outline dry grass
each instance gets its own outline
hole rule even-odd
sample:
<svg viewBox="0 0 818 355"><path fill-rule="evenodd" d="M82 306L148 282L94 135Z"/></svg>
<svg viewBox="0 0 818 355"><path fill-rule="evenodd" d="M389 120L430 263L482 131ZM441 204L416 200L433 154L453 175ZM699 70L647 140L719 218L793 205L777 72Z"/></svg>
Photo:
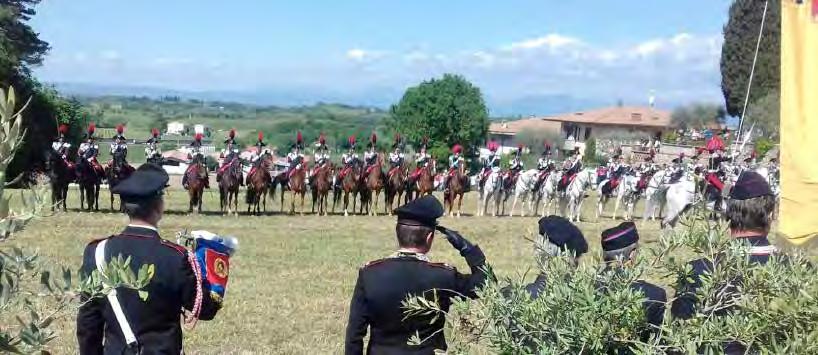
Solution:
<svg viewBox="0 0 818 355"><path fill-rule="evenodd" d="M390 254L395 247L394 217L341 216L319 217L309 215L304 217L283 215L225 217L217 214L189 215L171 212L162 220L161 227L165 238L172 238L174 232L183 229L201 229L237 236L240 240L239 252L231 261L231 277L225 307L213 322L200 322L195 330L186 332L186 347L189 353L219 353L341 354L350 296L358 268L366 262ZM78 267L84 246L89 240L117 232L126 222L126 217L116 213L80 213L72 211L34 222L28 229L16 237L15 242L36 250L55 263ZM525 239L536 234L536 218L463 217L459 219L445 218L441 223L456 230L482 247L498 275L521 275L533 267L530 243ZM54 351L59 354L76 352L73 313L57 325L58 336ZM463 270L468 270L465 263L442 238L435 243L431 256L434 260L448 262ZM580 222L594 254L599 252L599 232L618 223L607 218L600 222ZM182 190L173 190L167 197L167 208L172 211L187 211L187 197ZM643 242L648 245L656 241L659 232L658 223L638 223ZM206 194L206 210L214 211L218 208L217 194ZM474 212L474 197L469 195L465 211ZM593 216L592 203L586 203L584 216ZM77 197L73 191L68 206L78 206ZM108 206L106 196L101 205Z"/></svg>

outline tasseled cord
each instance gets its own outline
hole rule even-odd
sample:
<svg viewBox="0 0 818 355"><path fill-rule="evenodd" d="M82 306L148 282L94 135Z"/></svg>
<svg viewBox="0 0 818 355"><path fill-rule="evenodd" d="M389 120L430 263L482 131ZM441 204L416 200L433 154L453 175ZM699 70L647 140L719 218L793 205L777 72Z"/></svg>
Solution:
<svg viewBox="0 0 818 355"><path fill-rule="evenodd" d="M200 315L203 298L202 273L200 266L193 251L187 251L188 260L196 278L196 294L193 308L185 317L185 324L187 329L191 330L195 327Z"/></svg>

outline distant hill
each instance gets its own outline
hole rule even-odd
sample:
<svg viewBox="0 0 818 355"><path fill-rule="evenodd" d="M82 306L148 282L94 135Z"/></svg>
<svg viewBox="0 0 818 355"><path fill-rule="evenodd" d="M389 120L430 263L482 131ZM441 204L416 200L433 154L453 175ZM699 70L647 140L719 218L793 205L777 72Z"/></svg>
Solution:
<svg viewBox="0 0 818 355"><path fill-rule="evenodd" d="M326 134L328 144L340 146L353 134L359 137L368 137L371 132L383 130L383 121L388 113L378 108L321 103L307 106L286 107L272 106L261 106L232 102L207 101L192 99L183 99L177 96L165 96L160 98L140 97L106 96L96 97L78 96L79 101L91 112L92 119L101 127L113 127L120 123L127 124L126 136L137 139L148 137L151 128L159 128L164 131L168 122L179 121L189 124L204 124L212 129L212 139L218 143L226 136L229 129L236 128L239 142L245 145L254 145L259 131L263 132L266 142L273 146L288 146L295 141L296 132L300 130L307 144L315 142L322 131Z"/></svg>
<svg viewBox="0 0 818 355"><path fill-rule="evenodd" d="M108 95L145 97L154 98L169 96L207 101L227 101L244 104L266 106L272 105L283 107L316 105L322 102L331 102L355 106L374 107L386 110L393 104L399 101L405 88L386 87L338 92L314 87L290 88L264 88L242 91L188 91L156 87L138 86L104 85L83 83L51 83L63 94L95 97ZM562 94L544 95L532 95L509 99L499 99L484 90L485 99L491 117L527 117L531 115L543 115L561 113L604 106L612 106L616 102L576 97Z"/></svg>

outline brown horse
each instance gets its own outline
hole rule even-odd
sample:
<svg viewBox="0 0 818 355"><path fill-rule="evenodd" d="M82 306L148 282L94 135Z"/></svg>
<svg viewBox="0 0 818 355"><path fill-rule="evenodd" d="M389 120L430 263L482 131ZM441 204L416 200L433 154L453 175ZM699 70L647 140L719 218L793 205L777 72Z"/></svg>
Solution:
<svg viewBox="0 0 818 355"><path fill-rule="evenodd" d="M387 181L385 188L385 203L388 210L388 214L391 215L397 198L397 202L400 204L401 199L404 193L406 181L406 173L407 175L405 164L402 163L401 165L392 169L388 172Z"/></svg>
<svg viewBox="0 0 818 355"><path fill-rule="evenodd" d="M335 167L330 163L328 163L316 170L312 178L314 183L312 184L313 188L312 192L313 202L313 213L315 213L315 206L318 205L318 215L328 215L328 197L329 191L332 187L331 177Z"/></svg>
<svg viewBox="0 0 818 355"><path fill-rule="evenodd" d="M269 170L269 156L265 156L259 158L258 164L255 168L247 177L247 190L246 201L248 204L248 213L252 212L257 215L263 211L266 212L266 203L268 191L271 183L271 176ZM262 210L260 205L264 205Z"/></svg>
<svg viewBox="0 0 818 355"><path fill-rule="evenodd" d="M371 167L366 175L361 187L367 190L361 192L362 198L362 204L367 213L373 216L377 215L378 202L380 197L380 193L384 186L384 181L382 168L382 155L378 154L377 161L374 166ZM384 210L386 207L384 203Z"/></svg>
<svg viewBox="0 0 818 355"><path fill-rule="evenodd" d="M454 175L450 177L448 183L444 198L444 205L448 207L449 215L454 217L452 209L456 198L457 200L457 217L461 217L461 210L462 200L468 183L468 179L464 171L465 167L462 163L459 168L455 171Z"/></svg>
<svg viewBox="0 0 818 355"><path fill-rule="evenodd" d="M192 213L195 205L199 214L202 210L203 194L208 178L207 168L197 159L196 159L190 169L185 172L186 176L185 176L189 198L189 208L188 213Z"/></svg>
<svg viewBox="0 0 818 355"><path fill-rule="evenodd" d="M67 207L66 203L69 185L76 178L74 166L65 160L60 154L49 149L47 154L46 163L47 170L51 187L52 197L51 196L52 203L51 207L52 211L61 207L63 211L67 211Z"/></svg>
<svg viewBox="0 0 818 355"><path fill-rule="evenodd" d="M104 176L104 171L97 170L85 157L79 159L76 170L78 183L80 188L80 209L85 208L85 203L87 200L87 211L95 210L98 211L99 207L98 203L100 186L102 180Z"/></svg>
<svg viewBox="0 0 818 355"><path fill-rule="evenodd" d="M114 201L115 197L112 189L120 182L128 178L133 173L135 169L125 161L125 157L121 151L119 151L114 154L112 162L105 168L105 172L109 187L110 195L110 202L111 210L114 211ZM120 206L119 211L123 213L124 208L120 200Z"/></svg>
<svg viewBox="0 0 818 355"><path fill-rule="evenodd" d="M296 196L300 196L300 215L303 216L304 206L304 201L307 187L306 184L306 169L303 162L300 166L295 168L288 180L288 187L290 191L292 191L290 214L295 214L295 202ZM282 188L281 203L283 212L283 204L284 194Z"/></svg>
<svg viewBox="0 0 818 355"><path fill-rule="evenodd" d="M229 165L223 173L219 182L220 206L221 212L226 213L228 215L232 213L238 215L238 201L239 191L243 178L241 163L238 159L233 159L228 163Z"/></svg>
<svg viewBox="0 0 818 355"><path fill-rule="evenodd" d="M421 172L416 183L417 189L418 194L413 198L418 198L424 196L433 194L434 188L434 173L436 170L436 161L432 158L429 163L426 167L422 168Z"/></svg>
<svg viewBox="0 0 818 355"><path fill-rule="evenodd" d="M354 214L357 200L357 195L360 188L360 182L361 170L360 163L356 161L349 169L349 170L340 183L343 194L344 201L343 205L344 209L344 216L348 216L348 210L350 198L350 193L352 196L352 210ZM333 204L333 210L334 212L335 201Z"/></svg>

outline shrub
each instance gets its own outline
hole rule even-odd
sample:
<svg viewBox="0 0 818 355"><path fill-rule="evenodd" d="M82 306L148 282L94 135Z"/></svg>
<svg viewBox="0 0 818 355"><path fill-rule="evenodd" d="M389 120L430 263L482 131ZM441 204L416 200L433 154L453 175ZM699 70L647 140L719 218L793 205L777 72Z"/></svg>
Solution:
<svg viewBox="0 0 818 355"><path fill-rule="evenodd" d="M589 257L575 269L564 257L552 258L541 264L539 271L549 279L538 299L532 300L524 289L521 278L498 277L492 274L476 301L457 300L446 317L450 353L471 353L478 347L487 347L491 353L514 354L587 354L627 352L646 353L721 353L726 342L738 342L750 349L749 353L818 353L818 282L814 267L799 253L788 254L786 258L775 257L765 265L748 266L748 244L727 237L724 227L707 220L705 211L698 205L691 216L686 218L680 231L666 233L653 248L644 246L635 261L618 272L606 272ZM701 306L690 320L671 319L668 311L661 327L649 333L641 306L643 296L633 291L626 285L649 274L660 276L677 286L690 277L689 258L719 259L712 272L702 277L702 286L696 294ZM407 315L440 311L410 300L405 303ZM741 292L725 292L725 285L738 285ZM726 309L732 310L726 314L714 314ZM421 340L414 337L409 343L416 343Z"/></svg>

